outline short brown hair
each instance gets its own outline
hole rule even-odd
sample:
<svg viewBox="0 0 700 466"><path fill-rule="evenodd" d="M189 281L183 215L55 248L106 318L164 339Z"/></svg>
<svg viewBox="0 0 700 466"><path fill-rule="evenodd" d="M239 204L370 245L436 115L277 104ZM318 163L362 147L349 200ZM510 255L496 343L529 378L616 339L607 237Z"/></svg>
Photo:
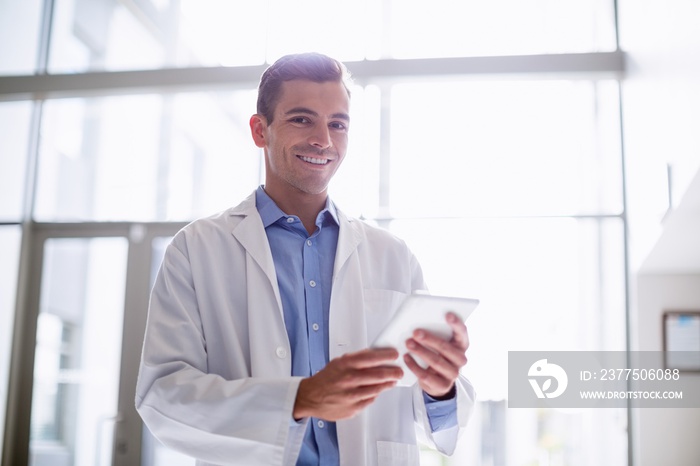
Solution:
<svg viewBox="0 0 700 466"><path fill-rule="evenodd" d="M278 100L282 82L298 79L308 80L319 83L330 81L342 82L349 96L350 75L345 66L339 61L319 53L304 53L283 56L273 63L262 75L258 89L257 112L267 120L268 124L272 122L274 110Z"/></svg>

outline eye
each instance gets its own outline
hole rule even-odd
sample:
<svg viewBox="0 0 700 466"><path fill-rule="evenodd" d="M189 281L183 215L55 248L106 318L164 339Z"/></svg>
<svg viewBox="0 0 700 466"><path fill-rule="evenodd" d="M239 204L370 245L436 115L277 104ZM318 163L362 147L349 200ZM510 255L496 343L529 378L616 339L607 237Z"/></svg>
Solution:
<svg viewBox="0 0 700 466"><path fill-rule="evenodd" d="M301 116L297 116L289 119L289 122L295 124L306 124L310 123L310 121L307 117Z"/></svg>
<svg viewBox="0 0 700 466"><path fill-rule="evenodd" d="M346 123L340 122L332 122L328 125L333 129L343 131L347 131L348 127Z"/></svg>

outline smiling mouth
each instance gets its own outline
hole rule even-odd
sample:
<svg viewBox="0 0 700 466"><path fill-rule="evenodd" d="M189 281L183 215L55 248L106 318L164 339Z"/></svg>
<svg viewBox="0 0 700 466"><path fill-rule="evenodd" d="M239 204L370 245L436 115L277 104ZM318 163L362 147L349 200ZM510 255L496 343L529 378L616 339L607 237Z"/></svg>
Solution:
<svg viewBox="0 0 700 466"><path fill-rule="evenodd" d="M306 157L306 156L297 155L298 158L308 163L310 163L316 165L324 165L328 164L330 160L329 159L321 158Z"/></svg>

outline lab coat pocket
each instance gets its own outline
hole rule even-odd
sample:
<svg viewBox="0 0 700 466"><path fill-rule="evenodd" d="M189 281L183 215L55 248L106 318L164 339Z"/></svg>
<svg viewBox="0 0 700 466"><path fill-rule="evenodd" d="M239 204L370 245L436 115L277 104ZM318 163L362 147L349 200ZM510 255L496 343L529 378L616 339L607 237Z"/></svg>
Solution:
<svg viewBox="0 0 700 466"><path fill-rule="evenodd" d="M378 441L377 444L377 462L378 466L404 466L419 465L420 461L419 449L417 445L383 441Z"/></svg>
<svg viewBox="0 0 700 466"><path fill-rule="evenodd" d="M364 289L364 307L367 326L367 335L369 345L373 342L379 333L387 324L407 295L406 293L385 289Z"/></svg>

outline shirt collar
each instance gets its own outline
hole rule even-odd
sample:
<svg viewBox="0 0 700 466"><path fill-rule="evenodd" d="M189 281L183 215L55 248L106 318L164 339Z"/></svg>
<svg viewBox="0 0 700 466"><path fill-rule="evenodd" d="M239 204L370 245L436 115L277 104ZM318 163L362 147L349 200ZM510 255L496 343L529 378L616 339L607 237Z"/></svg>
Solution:
<svg viewBox="0 0 700 466"><path fill-rule="evenodd" d="M266 228L281 219L290 217L281 210L270 196L265 192L263 184L256 191L256 207L260 215L264 228ZM324 208L317 217L316 221L316 225L320 227L327 221L332 221L337 225L339 225L337 209L329 197L328 197Z"/></svg>

